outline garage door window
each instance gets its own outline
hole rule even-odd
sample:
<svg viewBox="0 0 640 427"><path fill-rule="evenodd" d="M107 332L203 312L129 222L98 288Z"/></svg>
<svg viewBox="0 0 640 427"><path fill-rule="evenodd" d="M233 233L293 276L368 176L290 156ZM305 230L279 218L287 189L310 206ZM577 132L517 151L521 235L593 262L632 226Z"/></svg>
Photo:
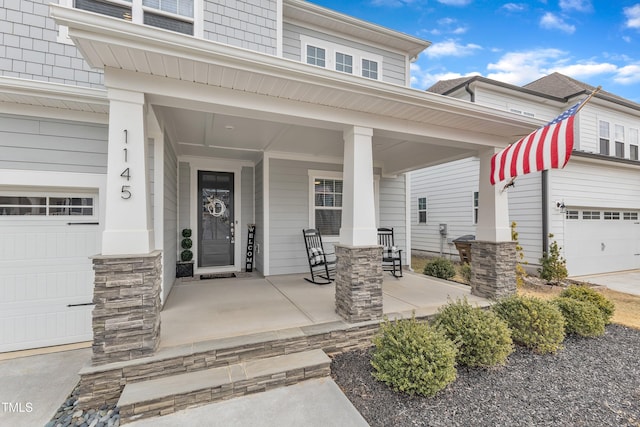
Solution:
<svg viewBox="0 0 640 427"><path fill-rule="evenodd" d="M567 210L566 213L566 219L579 219L578 211L576 210Z"/></svg>
<svg viewBox="0 0 640 427"><path fill-rule="evenodd" d="M94 205L94 197L33 196L14 196L0 196L0 216L94 216Z"/></svg>
<svg viewBox="0 0 640 427"><path fill-rule="evenodd" d="M620 212L609 212L605 211L604 214L604 219L607 220L619 220L620 218Z"/></svg>
<svg viewBox="0 0 640 427"><path fill-rule="evenodd" d="M630 220L637 221L638 219L638 213L636 212L624 212L623 215L623 219L626 220Z"/></svg>
<svg viewBox="0 0 640 427"><path fill-rule="evenodd" d="M599 220L600 218L600 212L598 211L583 211L583 217L582 215L583 220Z"/></svg>

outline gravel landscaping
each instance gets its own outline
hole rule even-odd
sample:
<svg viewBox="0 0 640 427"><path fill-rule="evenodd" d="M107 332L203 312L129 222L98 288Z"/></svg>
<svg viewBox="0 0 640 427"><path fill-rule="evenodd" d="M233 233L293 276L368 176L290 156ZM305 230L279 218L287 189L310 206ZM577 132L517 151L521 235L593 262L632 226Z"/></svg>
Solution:
<svg viewBox="0 0 640 427"><path fill-rule="evenodd" d="M539 355L520 347L510 356L506 366L492 369L474 369L458 368L458 379L433 398L409 396L394 392L386 385L375 380L371 375L370 350L354 351L336 356L332 363L332 377L371 426L599 426L640 426L640 331L617 325L609 325L604 336L592 339L569 336L564 343L564 348L554 355Z"/></svg>

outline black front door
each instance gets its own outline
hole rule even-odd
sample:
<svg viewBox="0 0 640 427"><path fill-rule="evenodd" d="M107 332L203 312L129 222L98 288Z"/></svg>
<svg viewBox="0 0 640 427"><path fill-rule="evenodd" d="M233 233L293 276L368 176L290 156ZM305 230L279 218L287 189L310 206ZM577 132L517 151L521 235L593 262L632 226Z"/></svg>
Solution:
<svg viewBox="0 0 640 427"><path fill-rule="evenodd" d="M225 172L198 171L199 216L198 225L198 267L213 267L234 265L234 173Z"/></svg>

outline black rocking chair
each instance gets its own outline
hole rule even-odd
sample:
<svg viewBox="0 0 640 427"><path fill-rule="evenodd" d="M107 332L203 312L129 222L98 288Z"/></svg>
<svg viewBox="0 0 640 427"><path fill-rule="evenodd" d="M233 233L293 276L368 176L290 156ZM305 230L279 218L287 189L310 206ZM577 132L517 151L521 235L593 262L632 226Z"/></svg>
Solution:
<svg viewBox="0 0 640 427"><path fill-rule="evenodd" d="M324 249L320 232L315 229L303 229L303 234L310 271L312 279L304 278L309 282L320 285L331 283L334 279L336 267L335 253L327 253Z"/></svg>
<svg viewBox="0 0 640 427"><path fill-rule="evenodd" d="M378 244L383 246L383 252L382 263L383 271L390 271L393 276L397 278L402 277L402 259L401 254L402 250L397 248L394 243L394 233L393 228L378 228Z"/></svg>

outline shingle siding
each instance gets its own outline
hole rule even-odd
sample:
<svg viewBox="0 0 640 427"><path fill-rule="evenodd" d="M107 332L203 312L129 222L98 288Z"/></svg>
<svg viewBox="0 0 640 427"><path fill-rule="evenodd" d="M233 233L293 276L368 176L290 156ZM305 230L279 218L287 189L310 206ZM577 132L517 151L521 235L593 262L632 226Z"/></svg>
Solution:
<svg viewBox="0 0 640 427"><path fill-rule="evenodd" d="M6 0L0 3L0 58L0 76L13 77L87 87L103 87L103 79L101 71L92 70L82 58L75 46L57 42L58 32L54 21L49 16L48 0Z"/></svg>

